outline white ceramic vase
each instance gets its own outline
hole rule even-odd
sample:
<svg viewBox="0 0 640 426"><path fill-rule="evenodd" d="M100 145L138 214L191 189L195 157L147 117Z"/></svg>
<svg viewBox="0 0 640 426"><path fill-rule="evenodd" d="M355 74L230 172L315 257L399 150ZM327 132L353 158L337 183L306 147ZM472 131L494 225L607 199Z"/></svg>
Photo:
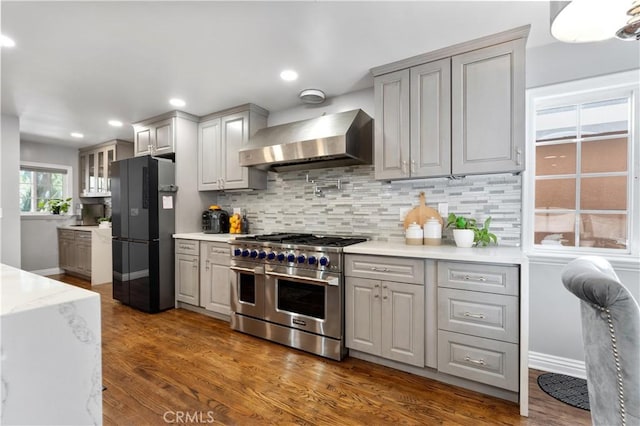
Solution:
<svg viewBox="0 0 640 426"><path fill-rule="evenodd" d="M474 231L471 229L454 229L453 232L454 239L456 243L457 247L466 248L472 247L474 242Z"/></svg>

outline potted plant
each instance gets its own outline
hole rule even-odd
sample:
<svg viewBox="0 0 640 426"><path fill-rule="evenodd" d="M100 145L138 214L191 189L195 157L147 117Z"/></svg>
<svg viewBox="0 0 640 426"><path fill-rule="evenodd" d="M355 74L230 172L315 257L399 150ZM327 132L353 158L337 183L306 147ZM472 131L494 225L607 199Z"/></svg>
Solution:
<svg viewBox="0 0 640 426"><path fill-rule="evenodd" d="M467 218L463 216L458 216L453 213L450 213L447 220L446 228L453 228L453 235L457 246L467 248L473 246L476 226L476 220L471 218Z"/></svg>
<svg viewBox="0 0 640 426"><path fill-rule="evenodd" d="M98 218L99 227L102 228L111 228L111 217L100 217L102 218Z"/></svg>
<svg viewBox="0 0 640 426"><path fill-rule="evenodd" d="M49 211L53 214L67 213L70 206L72 198L62 199L57 198L53 198L45 201L41 200L38 205L39 209L44 209Z"/></svg>
<svg viewBox="0 0 640 426"><path fill-rule="evenodd" d="M458 216L453 213L448 215L446 227L453 228L454 239L458 247L471 247L475 244L477 246L488 246L492 241L497 244L497 236L489 231L489 227L491 222L491 217L488 217L481 228L478 227L475 219Z"/></svg>

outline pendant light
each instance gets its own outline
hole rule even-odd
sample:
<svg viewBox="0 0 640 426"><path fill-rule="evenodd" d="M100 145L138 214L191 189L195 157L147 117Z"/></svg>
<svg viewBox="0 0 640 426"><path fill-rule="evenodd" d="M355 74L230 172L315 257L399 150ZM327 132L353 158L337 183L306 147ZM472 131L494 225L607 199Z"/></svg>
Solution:
<svg viewBox="0 0 640 426"><path fill-rule="evenodd" d="M551 33L557 39L564 42L576 43L600 41L615 37L617 32L625 23L624 11L629 7L630 0L575 0L571 1L550 1Z"/></svg>
<svg viewBox="0 0 640 426"><path fill-rule="evenodd" d="M619 39L626 40L640 40L640 0L635 0L632 5L630 9L627 11L627 15L631 16L626 25L621 28L617 31L616 35Z"/></svg>

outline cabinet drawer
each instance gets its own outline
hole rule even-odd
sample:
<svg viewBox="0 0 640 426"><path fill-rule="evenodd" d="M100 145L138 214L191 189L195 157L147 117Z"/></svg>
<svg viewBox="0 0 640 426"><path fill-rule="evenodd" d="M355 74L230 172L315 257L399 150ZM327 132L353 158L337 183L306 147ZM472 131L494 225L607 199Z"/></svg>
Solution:
<svg viewBox="0 0 640 426"><path fill-rule="evenodd" d="M440 288L438 292L438 329L463 333L481 337L495 339L513 343L519 343L519 314L518 297L514 296L484 293L463 290Z"/></svg>
<svg viewBox="0 0 640 426"><path fill-rule="evenodd" d="M184 254L199 255L199 241L195 240L177 239L175 245L175 252L177 253Z"/></svg>
<svg viewBox="0 0 640 426"><path fill-rule="evenodd" d="M424 260L381 256L346 255L345 260L345 271L346 276L375 279L424 285L425 281L425 273Z"/></svg>
<svg viewBox="0 0 640 426"><path fill-rule="evenodd" d="M518 362L518 345L499 341L440 330L438 334L438 371L461 377L512 391L517 392L519 387Z"/></svg>
<svg viewBox="0 0 640 426"><path fill-rule="evenodd" d="M438 286L491 293L515 295L519 295L519 266L511 266L475 263L451 262L438 262Z"/></svg>
<svg viewBox="0 0 640 426"><path fill-rule="evenodd" d="M226 244L217 244L213 243L203 242L201 245L201 258L208 259L211 263L225 266L229 266L230 262L230 247Z"/></svg>
<svg viewBox="0 0 640 426"><path fill-rule="evenodd" d="M60 239L74 240L75 238L75 231L66 229L58 229L58 235Z"/></svg>

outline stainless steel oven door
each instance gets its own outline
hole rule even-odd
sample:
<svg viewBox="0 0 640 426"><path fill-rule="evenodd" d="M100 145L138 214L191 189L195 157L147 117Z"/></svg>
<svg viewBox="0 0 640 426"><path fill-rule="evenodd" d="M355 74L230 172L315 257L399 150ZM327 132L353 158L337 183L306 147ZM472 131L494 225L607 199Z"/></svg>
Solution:
<svg viewBox="0 0 640 426"><path fill-rule="evenodd" d="M230 266L231 299L230 303L232 312L256 318L263 319L265 310L265 297L264 288L265 278L263 265L247 264L240 263Z"/></svg>
<svg viewBox="0 0 640 426"><path fill-rule="evenodd" d="M341 339L343 334L343 286L341 275L324 271L315 271L268 265L265 271L265 294L266 298L265 313L265 320L286 326L337 339Z"/></svg>

